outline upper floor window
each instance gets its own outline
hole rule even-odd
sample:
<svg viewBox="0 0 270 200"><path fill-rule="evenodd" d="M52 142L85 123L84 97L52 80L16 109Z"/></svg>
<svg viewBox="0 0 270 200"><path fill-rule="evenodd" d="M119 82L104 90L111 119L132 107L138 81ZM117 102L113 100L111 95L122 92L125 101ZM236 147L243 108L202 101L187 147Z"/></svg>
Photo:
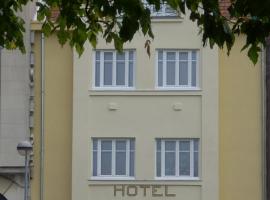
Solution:
<svg viewBox="0 0 270 200"><path fill-rule="evenodd" d="M160 5L160 10L156 10L154 5L150 5L146 3L145 4L147 8L149 8L152 17L174 17L178 16L178 13L174 10L167 4L164 4L166 3Z"/></svg>
<svg viewBox="0 0 270 200"><path fill-rule="evenodd" d="M122 178L127 177L134 177L134 162L135 144L134 139L93 139L93 177L101 177L105 178L116 177Z"/></svg>
<svg viewBox="0 0 270 200"><path fill-rule="evenodd" d="M156 176L162 178L166 178L187 179L194 178L198 177L199 145L199 139L156 139Z"/></svg>
<svg viewBox="0 0 270 200"><path fill-rule="evenodd" d="M129 88L133 87L134 83L134 74L135 50L126 50L120 53L115 50L96 50L94 54L94 65L95 63L94 70L94 87L97 88L118 89L125 88Z"/></svg>
<svg viewBox="0 0 270 200"><path fill-rule="evenodd" d="M193 89L198 87L198 50L157 50L157 86L160 88L183 89Z"/></svg>

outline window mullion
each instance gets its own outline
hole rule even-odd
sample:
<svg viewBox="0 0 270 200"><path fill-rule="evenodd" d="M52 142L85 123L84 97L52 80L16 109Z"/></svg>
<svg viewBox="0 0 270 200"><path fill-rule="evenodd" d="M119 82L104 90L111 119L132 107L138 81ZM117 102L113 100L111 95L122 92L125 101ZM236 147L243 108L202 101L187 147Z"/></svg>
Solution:
<svg viewBox="0 0 270 200"><path fill-rule="evenodd" d="M115 176L115 172L116 162L115 161L116 155L115 140L112 140L112 167L111 172L112 176Z"/></svg>
<svg viewBox="0 0 270 200"><path fill-rule="evenodd" d="M165 143L163 139L161 142L161 177L164 177L165 175Z"/></svg>
<svg viewBox="0 0 270 200"><path fill-rule="evenodd" d="M192 79L192 52L190 51L188 51L188 86L191 87L192 85L191 81Z"/></svg>
<svg viewBox="0 0 270 200"><path fill-rule="evenodd" d="M130 140L126 140L126 176L129 176L130 172L129 174L129 170L130 166L129 168L130 163L129 160L130 162L129 156L130 158L129 154L130 156Z"/></svg>
<svg viewBox="0 0 270 200"><path fill-rule="evenodd" d="M194 140L190 140L190 176L193 177L194 177Z"/></svg>
<svg viewBox="0 0 270 200"><path fill-rule="evenodd" d="M179 141L180 140L176 141L176 157L175 161L176 165L176 176L180 176L179 167L180 166L179 159Z"/></svg>
<svg viewBox="0 0 270 200"><path fill-rule="evenodd" d="M100 51L100 87L103 87L104 85L104 52Z"/></svg>
<svg viewBox="0 0 270 200"><path fill-rule="evenodd" d="M124 60L125 64L125 87L129 87L128 86L129 78L128 80L129 74L129 61L128 57L129 55L129 51L125 51L124 54L125 52L125 62Z"/></svg>
<svg viewBox="0 0 270 200"><path fill-rule="evenodd" d="M175 85L177 86L181 85L179 83L179 69L180 71L179 66L179 51L174 52L176 53L176 59L175 63L176 61L175 65L176 69L175 70Z"/></svg>
<svg viewBox="0 0 270 200"><path fill-rule="evenodd" d="M113 67L112 72L112 85L115 86L116 86L116 61L117 63L116 57L116 53L114 50L113 54L112 67Z"/></svg>
<svg viewBox="0 0 270 200"><path fill-rule="evenodd" d="M166 51L163 50L163 57L162 55L163 59L163 67L162 65L163 73L163 87L166 86L166 71L167 73L166 67L167 69L166 60Z"/></svg>
<svg viewBox="0 0 270 200"><path fill-rule="evenodd" d="M98 153L97 158L97 175L100 176L101 174L101 142L102 141L98 140L98 144L97 155Z"/></svg>

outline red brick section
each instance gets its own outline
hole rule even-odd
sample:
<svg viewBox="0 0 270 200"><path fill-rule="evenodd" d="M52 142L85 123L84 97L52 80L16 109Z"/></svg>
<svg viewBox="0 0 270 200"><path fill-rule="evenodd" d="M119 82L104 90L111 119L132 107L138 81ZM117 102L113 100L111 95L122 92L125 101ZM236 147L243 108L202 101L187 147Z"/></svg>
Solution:
<svg viewBox="0 0 270 200"><path fill-rule="evenodd" d="M219 0L219 5L221 14L225 17L229 18L230 14L229 16L228 8L230 7L231 3L231 1L229 0Z"/></svg>

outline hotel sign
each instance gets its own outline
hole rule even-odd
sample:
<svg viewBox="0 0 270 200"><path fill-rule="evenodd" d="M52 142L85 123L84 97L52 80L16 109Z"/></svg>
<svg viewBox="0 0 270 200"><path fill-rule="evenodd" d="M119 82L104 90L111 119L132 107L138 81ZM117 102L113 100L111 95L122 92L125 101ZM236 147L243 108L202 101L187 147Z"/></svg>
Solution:
<svg viewBox="0 0 270 200"><path fill-rule="evenodd" d="M134 197L139 195L144 197L148 196L157 197L174 197L177 195L169 191L169 186L167 185L130 185L126 184L128 185L114 185L114 189L113 190L115 198L116 196L120 196L124 197L126 196L130 197Z"/></svg>

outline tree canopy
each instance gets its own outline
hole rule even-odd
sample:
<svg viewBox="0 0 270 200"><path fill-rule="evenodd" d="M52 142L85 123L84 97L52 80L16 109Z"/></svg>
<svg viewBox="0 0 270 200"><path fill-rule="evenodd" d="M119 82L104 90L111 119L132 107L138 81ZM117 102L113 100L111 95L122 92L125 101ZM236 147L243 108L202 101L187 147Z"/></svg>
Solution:
<svg viewBox="0 0 270 200"><path fill-rule="evenodd" d="M226 46L229 53L234 43L236 37L240 34L246 35L246 42L242 49L248 49L248 55L252 62L256 63L258 58L258 54L265 43L270 31L270 1L262 0L231 0L228 10L228 15L225 16L220 9L220 2L225 0L43 0L37 2L38 12L37 19L43 23L42 30L47 36L56 31L60 44L68 43L77 50L80 55L83 51L85 42L89 41L94 48L97 43L97 37L101 35L108 43L113 42L116 49L121 51L125 42L131 41L134 35L137 31L141 31L145 36L154 37L151 27L151 12L146 4L154 6L156 10L160 9L162 4L168 4L172 9L187 15L192 21L196 22L201 31L203 44L208 44L212 47L217 44L220 49ZM24 25L24 21L16 14L31 0L5 0L0 2L0 46L9 49L19 48L23 53L25 50L23 41ZM59 12L56 18L52 16L56 8ZM146 42L146 47L149 47L149 42Z"/></svg>

